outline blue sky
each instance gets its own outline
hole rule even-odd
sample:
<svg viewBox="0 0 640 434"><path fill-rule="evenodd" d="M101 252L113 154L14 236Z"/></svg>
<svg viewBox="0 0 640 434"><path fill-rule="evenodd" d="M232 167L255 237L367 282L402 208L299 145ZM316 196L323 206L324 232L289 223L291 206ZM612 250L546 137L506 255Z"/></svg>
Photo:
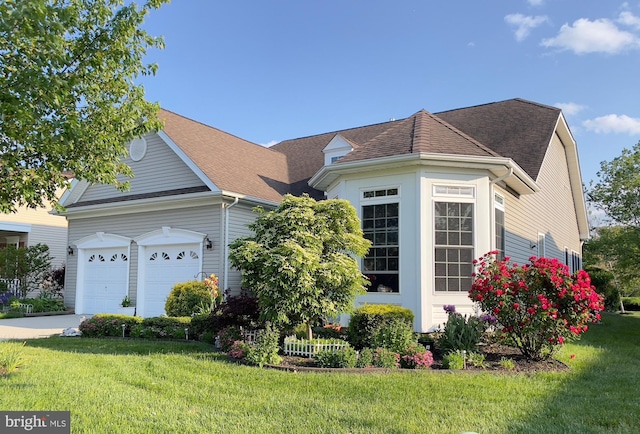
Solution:
<svg viewBox="0 0 640 434"><path fill-rule="evenodd" d="M146 61L159 63L157 76L142 78L148 100L160 102L163 107L264 146L284 140L407 117L422 109L435 112L518 97L562 108L578 145L584 183L596 178L601 160L610 160L640 141L640 1L592 0L400 0L396 1L358 0L248 0L226 1L202 0L174 0L148 16L144 27L154 36L164 36L166 49L150 51Z"/></svg>

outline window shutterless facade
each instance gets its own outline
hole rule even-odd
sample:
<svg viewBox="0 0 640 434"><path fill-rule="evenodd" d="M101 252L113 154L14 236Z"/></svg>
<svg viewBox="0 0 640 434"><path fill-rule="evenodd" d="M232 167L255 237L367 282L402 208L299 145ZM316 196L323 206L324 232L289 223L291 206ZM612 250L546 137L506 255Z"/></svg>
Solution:
<svg viewBox="0 0 640 434"><path fill-rule="evenodd" d="M474 232L475 222L475 194L474 187L434 186L434 255L435 261L434 268L435 290L439 292L461 292L469 290L472 282L473 260L475 253L475 236Z"/></svg>
<svg viewBox="0 0 640 434"><path fill-rule="evenodd" d="M399 201L389 202L389 198L398 197L398 188L391 189L371 190L362 192L362 221L364 237L371 241L372 245L368 253L363 259L363 272L370 280L368 292L399 292ZM381 198L384 203L379 203ZM366 202L377 202L370 204Z"/></svg>

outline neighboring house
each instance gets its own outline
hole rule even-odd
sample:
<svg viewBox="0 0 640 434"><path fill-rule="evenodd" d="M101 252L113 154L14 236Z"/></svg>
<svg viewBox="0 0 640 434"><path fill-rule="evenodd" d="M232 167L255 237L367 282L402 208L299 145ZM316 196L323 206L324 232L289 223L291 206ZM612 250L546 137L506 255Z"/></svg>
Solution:
<svg viewBox="0 0 640 434"><path fill-rule="evenodd" d="M38 208L19 207L15 213L6 213L0 214L0 249L12 245L16 247L28 247L38 244L46 244L49 248L49 252L52 257L52 265L56 267L65 264L67 253L67 222L65 218L52 213L52 207L47 203L44 207Z"/></svg>
<svg viewBox="0 0 640 434"><path fill-rule="evenodd" d="M216 272L224 288L239 289L240 273L229 269L226 246L237 237L248 234L247 223L253 221L252 206L274 207L285 193L348 199L362 218L365 235L374 244L361 268L371 281L368 294L357 298L357 303L391 303L405 306L415 311L415 330L425 331L446 320L442 305L455 304L461 312L474 312L467 295L473 270L472 260L494 249L522 264L532 255L557 257L574 269L579 268L582 242L589 236L576 145L560 109L517 99L434 114L421 111L405 119L285 141L267 149L164 110L165 130L132 143L127 161L135 173L130 192L122 193L108 186L79 183L69 192L64 203L69 224L69 240L78 253L68 262L66 303L83 313L115 311L124 294L132 296L142 317L163 314L164 301L173 283Z"/></svg>

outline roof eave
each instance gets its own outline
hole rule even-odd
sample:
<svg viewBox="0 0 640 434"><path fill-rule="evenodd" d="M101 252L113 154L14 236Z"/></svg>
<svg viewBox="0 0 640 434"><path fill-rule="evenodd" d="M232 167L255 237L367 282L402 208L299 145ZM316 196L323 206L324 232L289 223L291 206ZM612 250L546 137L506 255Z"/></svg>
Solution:
<svg viewBox="0 0 640 434"><path fill-rule="evenodd" d="M566 151L569 174L570 186L574 200L577 220L580 237L580 240L585 241L590 239L588 218L581 174L577 145L569 128L564 116L561 112L557 120L555 130L565 147Z"/></svg>
<svg viewBox="0 0 640 434"><path fill-rule="evenodd" d="M405 167L409 165L418 165L490 170L496 177L508 176L503 181L519 194L529 194L537 192L541 189L527 173L511 159L502 157L425 153L408 154L372 159L341 163L324 166L309 180L309 185L314 188L325 192L341 175L400 167ZM510 169L512 172L509 176Z"/></svg>

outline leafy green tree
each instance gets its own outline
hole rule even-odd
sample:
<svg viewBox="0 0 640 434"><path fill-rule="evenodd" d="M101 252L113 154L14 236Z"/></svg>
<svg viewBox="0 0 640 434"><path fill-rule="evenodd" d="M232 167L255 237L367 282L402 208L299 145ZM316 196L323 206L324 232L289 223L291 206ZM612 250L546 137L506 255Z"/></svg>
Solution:
<svg viewBox="0 0 640 434"><path fill-rule="evenodd" d="M29 292L42 289L42 285L51 267L51 258L48 246L43 244L37 244L33 246L25 247L8 246L0 250L0 277L7 279L18 279L20 282L20 294L22 298L26 297Z"/></svg>
<svg viewBox="0 0 640 434"><path fill-rule="evenodd" d="M601 162L601 169L597 174L600 179L588 192L588 197L591 203L605 212L616 223L640 228L640 141L630 150L625 148L620 156L616 157L610 162L605 161Z"/></svg>
<svg viewBox="0 0 640 434"><path fill-rule="evenodd" d="M331 317L351 310L356 295L364 292L367 279L360 273L357 257L365 256L371 243L364 238L356 211L348 201L335 199L317 202L308 196L298 197L287 195L277 209L267 212L258 207L259 217L249 227L256 235L239 239L230 245L230 260L233 266L241 270L244 286L251 289L258 299L262 317L279 325L291 325L306 324L309 338L311 338L313 323L322 318Z"/></svg>
<svg viewBox="0 0 640 434"><path fill-rule="evenodd" d="M605 161L601 163L601 168L598 174L599 179L596 184L591 186L587 194L591 204L604 211L614 224L610 226L597 228L594 237L584 245L585 264L603 267L613 272L615 280L621 295L630 295L638 291L640 279L640 270L637 265L640 261L640 141L630 150L625 148L620 155L609 162Z"/></svg>
<svg viewBox="0 0 640 434"><path fill-rule="evenodd" d="M611 271L614 276L614 284L622 296L630 296L636 294L640 288L640 269L638 265L640 261L640 228L629 226L604 226L597 229L591 239L585 243L583 248L584 254L584 262L586 266L599 267Z"/></svg>
<svg viewBox="0 0 640 434"><path fill-rule="evenodd" d="M47 201L56 202L56 189L67 186L67 173L72 172L78 178L97 183L113 184L122 189L128 186L118 175L132 176L131 170L121 161L127 152L126 143L148 132L160 129L158 105L145 101L143 86L134 84L137 77L155 73L156 65L145 65L142 60L148 48L163 46L162 39L152 37L140 28L146 14L169 0L149 0L141 7L122 0L5 0L0 3L0 212L11 212L21 205L33 207L41 206Z"/></svg>

